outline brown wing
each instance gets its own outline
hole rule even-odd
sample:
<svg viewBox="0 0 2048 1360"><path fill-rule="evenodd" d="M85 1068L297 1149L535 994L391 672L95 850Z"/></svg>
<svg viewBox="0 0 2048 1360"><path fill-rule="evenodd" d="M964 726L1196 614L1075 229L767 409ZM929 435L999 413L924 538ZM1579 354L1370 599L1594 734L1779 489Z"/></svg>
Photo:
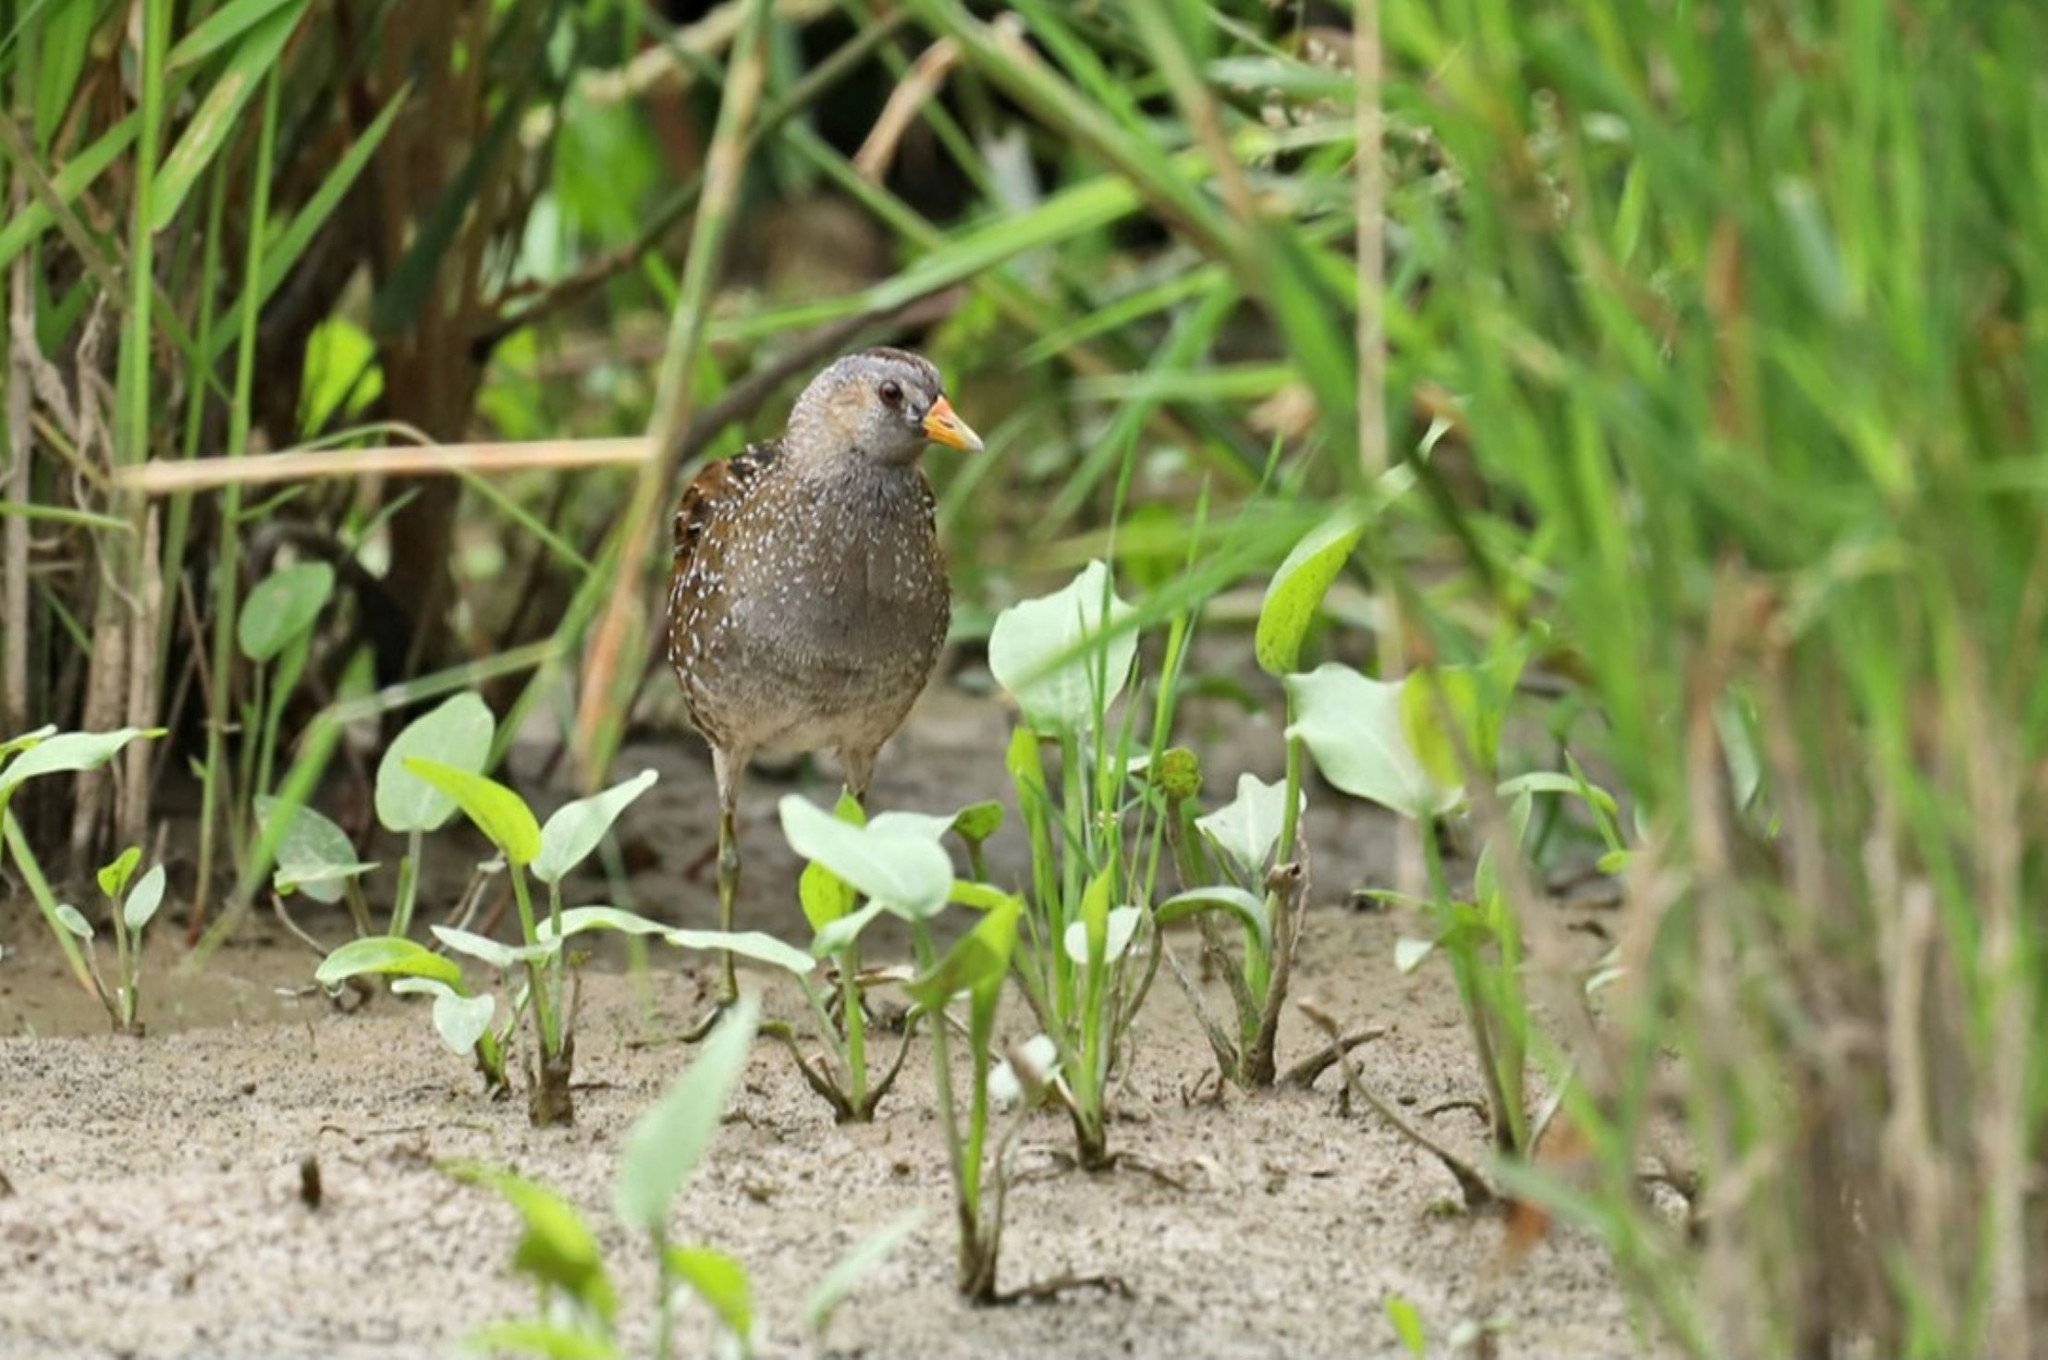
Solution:
<svg viewBox="0 0 2048 1360"><path fill-rule="evenodd" d="M716 625L722 609L725 543L713 526L731 516L781 454L779 441L753 443L732 458L707 465L685 488L672 521L673 556L668 611L668 659L682 686L693 722L704 728L697 687L698 640Z"/></svg>
<svg viewBox="0 0 2048 1360"><path fill-rule="evenodd" d="M678 579L687 573L703 549L707 530L722 508L744 498L750 488L781 454L780 442L773 440L751 444L733 457L707 465L692 479L681 496L673 522L673 575Z"/></svg>

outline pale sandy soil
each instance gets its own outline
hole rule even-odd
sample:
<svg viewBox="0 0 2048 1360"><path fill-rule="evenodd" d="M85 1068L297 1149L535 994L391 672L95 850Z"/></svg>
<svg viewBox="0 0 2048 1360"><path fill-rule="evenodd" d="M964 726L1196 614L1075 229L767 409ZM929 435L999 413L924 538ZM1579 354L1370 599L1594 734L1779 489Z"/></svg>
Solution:
<svg viewBox="0 0 2048 1360"><path fill-rule="evenodd" d="M697 1014L701 981L659 955L649 990L607 958L589 974L578 1048L576 1128L534 1132L517 1102L484 1102L472 1074L434 1042L423 1011L385 996L354 1015L276 990L308 980L312 956L261 920L197 977L160 976L148 1039L109 1038L66 985L25 901L0 905L0 1160L0 1357L396 1357L458 1355L471 1330L527 1311L531 1292L506 1271L517 1220L499 1201L436 1170L448 1158L479 1158L553 1185L585 1209L607 1249L629 1316L645 1319L653 1277L644 1251L611 1220L609 1191L625 1132L687 1060L687 1050L649 1042ZM1118 1276L1131 1296L1078 1292L1046 1304L971 1310L954 1298L947 1173L924 1048L874 1126L838 1128L774 1048L760 1048L707 1166L678 1200L672 1236L729 1250L753 1271L769 1355L805 1354L800 1304L815 1276L864 1233L910 1208L932 1210L922 1230L841 1312L825 1340L829 1354L904 1357L1208 1356L1353 1357L1403 1354L1383 1308L1396 1295L1420 1309L1438 1352L1458 1321L1499 1315L1502 1356L1621 1356L1646 1351L1604 1256L1590 1240L1559 1232L1513 1273L1498 1273L1499 1221L1441 1212L1455 1188L1443 1170L1369 1115L1339 1116L1333 1088L1188 1103L1210 1062L1184 999L1163 979L1148 1005L1112 1141L1154 1167L1092 1176L1057 1169L1070 1131L1046 1116L1026 1132L1000 1275L1006 1289L1072 1272ZM1297 988L1346 1022L1388 1031L1358 1055L1372 1082L1450 1139L1476 1151L1483 1131L1466 1108L1421 1113L1478 1092L1448 978L1429 970L1405 979L1391 965L1393 939L1416 923L1347 910L1342 899L1386 864L1387 823L1325 796L1311 820L1318 880ZM629 750L621 771L655 763L665 776L625 824L635 894L676 920L711 922L711 890L680 877L709 834L707 777L699 752L674 739ZM1000 793L1003 717L989 702L938 690L884 760L876 802L937 809ZM745 925L791 931L795 864L774 827L773 800L789 787L760 778L749 791ZM1237 767L1275 772L1279 738L1269 725L1217 715L1211 793L1225 794ZM301 1201L301 1162L316 1160L324 1193L317 1209ZM1309 1051L1312 1032L1290 1015L1282 1059ZM797 1017L790 992L769 988L769 1013ZM709 1354L699 1317L685 1354ZM997 856L998 877L1017 868L1014 847ZM1013 1005L1005 1029L1020 1038L1026 1015ZM594 880L574 900L605 900ZM823 801L829 783L799 784Z"/></svg>

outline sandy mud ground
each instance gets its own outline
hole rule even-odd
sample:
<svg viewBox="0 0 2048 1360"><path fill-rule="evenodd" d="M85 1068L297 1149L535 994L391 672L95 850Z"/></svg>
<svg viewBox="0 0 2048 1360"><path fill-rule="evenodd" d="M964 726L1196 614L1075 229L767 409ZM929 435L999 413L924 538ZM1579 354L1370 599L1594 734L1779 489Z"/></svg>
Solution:
<svg viewBox="0 0 2048 1360"><path fill-rule="evenodd" d="M383 1357L456 1355L475 1327L529 1312L532 1292L505 1269L517 1232L511 1209L435 1169L446 1158L479 1158L548 1183L581 1205L601 1234L629 1317L646 1318L653 1279L645 1251L611 1220L609 1190L625 1133L688 1058L661 1039L697 1014L706 977L658 953L649 987L608 959L589 972L577 1048L578 1122L570 1131L532 1131L519 1101L485 1102L472 1072L435 1042L423 1009L386 996L344 1015L322 998L278 995L311 979L312 954L263 918L197 976L176 976L174 931L156 943L148 1039L116 1039L69 985L26 901L0 911L0 1357ZM1646 1349L1601 1251L1574 1233L1558 1232L1513 1272L1498 1271L1501 1223L1444 1211L1456 1195L1448 1174L1368 1113L1338 1114L1333 1072L1313 1091L1189 1100L1212 1064L1185 1000L1163 975L1146 1008L1111 1142L1145 1164L1090 1177L1057 1164L1072 1138L1063 1119L1040 1115L1025 1134L1004 1244L1000 1284L1011 1289L1070 1273L1116 1276L1129 1297L1084 1290L1047 1302L976 1311L955 1301L947 1168L921 1039L900 1088L871 1127L837 1127L776 1047L761 1045L708 1163L679 1199L672 1233L734 1253L753 1272L767 1355L805 1354L801 1302L816 1276L858 1238L908 1209L931 1209L921 1231L845 1305L824 1340L828 1354L882 1357L1198 1356L1355 1357L1404 1354L1383 1307L1395 1295L1419 1308L1437 1354L1458 1322L1497 1316L1500 1355L1638 1355ZM1349 1027L1385 1029L1357 1057L1376 1087L1459 1145L1478 1151L1477 1083L1447 975L1396 973L1391 946L1417 923L1344 905L1353 886L1385 880L1390 824L1325 794L1311 816L1317 882L1295 995L1312 997ZM709 884L683 880L713 827L707 761L680 736L634 746L618 768L660 767L664 777L623 824L631 888L645 910L708 925L716 912ZM991 701L940 688L883 758L875 803L937 810L1002 793L1003 714ZM800 933L792 858L774 825L773 801L794 786L825 802L836 786L822 774L752 781L745 810L745 926ZM1239 768L1277 774L1280 737L1272 724L1221 710L1183 736L1212 741L1209 793L1226 798ZM1282 1037L1282 1065L1316 1046L1307 1024L1291 1013ZM800 1018L797 995L756 974L771 1013ZM685 1354L709 1354L704 1318L692 1314ZM307 1159L319 1165L319 1206L300 1194ZM606 901L604 882L589 880L569 900ZM1022 867L1007 833L996 877ZM1003 1028L1023 1038L1029 1016L1011 1004ZM307 925L339 940L340 920L312 918Z"/></svg>

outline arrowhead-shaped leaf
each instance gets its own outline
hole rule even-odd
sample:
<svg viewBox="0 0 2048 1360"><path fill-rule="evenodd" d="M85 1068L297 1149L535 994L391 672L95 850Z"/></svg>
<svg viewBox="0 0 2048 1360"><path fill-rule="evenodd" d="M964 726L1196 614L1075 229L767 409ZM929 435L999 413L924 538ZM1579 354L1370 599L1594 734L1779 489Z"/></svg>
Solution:
<svg viewBox="0 0 2048 1360"><path fill-rule="evenodd" d="M420 757L408 757L404 762L404 767L451 797L468 818L501 850L513 868L523 868L535 859L541 848L540 827L524 800L510 788L485 776Z"/></svg>
<svg viewBox="0 0 2048 1360"><path fill-rule="evenodd" d="M551 815L541 832L541 849L532 866L535 877L554 885L594 850L620 814L658 779L657 772L649 768L637 776L591 796L567 804Z"/></svg>
<svg viewBox="0 0 2048 1360"><path fill-rule="evenodd" d="M1064 589L1037 599L1020 602L999 614L988 641L990 673L1018 703L1028 726L1043 734L1088 732L1118 696L1128 679L1137 650L1137 630L1117 626L1136 611L1112 593L1108 568L1094 560Z"/></svg>
<svg viewBox="0 0 2048 1360"><path fill-rule="evenodd" d="M1295 718L1286 735L1303 741L1325 778L1343 791L1412 817L1440 814L1456 806L1462 794L1457 786L1445 786L1434 779L1409 741L1403 714L1402 691L1405 683L1386 683L1371 679L1346 666L1330 662L1309 673L1290 676L1285 680Z"/></svg>
<svg viewBox="0 0 2048 1360"><path fill-rule="evenodd" d="M478 775L484 771L495 731L495 720L482 698L471 691L455 695L407 724L381 758L376 777L375 802L378 819L388 830L401 834L439 830L457 810L454 799L404 767L410 757L421 757Z"/></svg>
<svg viewBox="0 0 2048 1360"><path fill-rule="evenodd" d="M896 913L913 918L929 917L943 907L954 878L950 859L937 842L923 832L905 827L852 827L796 795L788 795L779 804L782 825L789 844L808 860L823 864L847 884Z"/></svg>

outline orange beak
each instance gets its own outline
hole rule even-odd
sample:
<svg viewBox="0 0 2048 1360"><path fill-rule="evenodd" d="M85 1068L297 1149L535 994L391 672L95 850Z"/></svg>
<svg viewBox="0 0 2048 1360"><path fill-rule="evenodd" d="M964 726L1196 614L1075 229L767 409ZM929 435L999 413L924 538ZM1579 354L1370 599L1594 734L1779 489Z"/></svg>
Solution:
<svg viewBox="0 0 2048 1360"><path fill-rule="evenodd" d="M923 423L923 430L932 441L952 448L970 452L983 450L983 440L956 414L945 396L941 395L927 413Z"/></svg>

